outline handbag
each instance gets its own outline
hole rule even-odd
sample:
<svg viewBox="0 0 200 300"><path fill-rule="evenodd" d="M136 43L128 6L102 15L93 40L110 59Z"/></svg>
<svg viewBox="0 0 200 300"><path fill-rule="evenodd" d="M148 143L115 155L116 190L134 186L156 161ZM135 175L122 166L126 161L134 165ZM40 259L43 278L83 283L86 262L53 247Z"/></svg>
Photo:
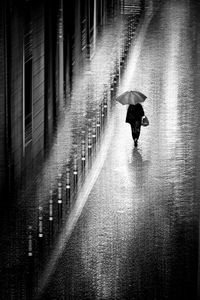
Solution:
<svg viewBox="0 0 200 300"><path fill-rule="evenodd" d="M144 126L148 126L149 125L149 121L147 117L148 116L143 116L141 121L141 125Z"/></svg>

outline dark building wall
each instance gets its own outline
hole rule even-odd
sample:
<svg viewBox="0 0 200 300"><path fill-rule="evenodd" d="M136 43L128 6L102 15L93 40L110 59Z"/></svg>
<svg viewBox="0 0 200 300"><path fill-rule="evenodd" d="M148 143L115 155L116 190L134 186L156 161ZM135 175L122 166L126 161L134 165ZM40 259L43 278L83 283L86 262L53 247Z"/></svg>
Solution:
<svg viewBox="0 0 200 300"><path fill-rule="evenodd" d="M6 124L6 120L5 116L6 112L6 65L5 49L6 51L5 44L5 8L4 3L0 2L0 176L1 188L5 185L6 177Z"/></svg>
<svg viewBox="0 0 200 300"><path fill-rule="evenodd" d="M12 190L11 183L20 180L22 175L33 179L35 166L38 162L44 160L44 152L51 149L51 141L53 141L54 130L57 120L62 117L59 113L67 102L64 95L70 95L72 84L72 75L80 72L85 64L95 53L95 42L100 28L105 25L108 7L110 7L110 1L102 0L76 0L72 1L54 0L12 0L8 1L2 0L0 4L0 40L1 44L0 51L0 164L0 182L1 187L5 186L5 182L9 183Z"/></svg>
<svg viewBox="0 0 200 300"><path fill-rule="evenodd" d="M75 27L76 19L75 21L76 10L78 10L76 6L77 2L77 0L75 1L64 1L63 3L64 15L63 13L64 23L64 53L65 69L64 71L66 83L66 95L70 94L70 92L72 85L72 77L73 69L75 58L74 54L75 46Z"/></svg>
<svg viewBox="0 0 200 300"><path fill-rule="evenodd" d="M11 141L9 145L9 150L11 154L9 158L10 172L10 176L15 178L20 176L22 170L23 158L23 63L23 21L20 10L22 8L13 2L12 7L8 8L7 31L7 55L8 77L7 93L8 95L7 103L8 109L7 122L10 129L8 133L8 137Z"/></svg>
<svg viewBox="0 0 200 300"><path fill-rule="evenodd" d="M64 40L63 21L63 0L59 0L58 2L59 4L57 16L57 22L56 26L57 30L57 39L56 58L56 100L58 112L60 114L62 114L63 110L64 100Z"/></svg>
<svg viewBox="0 0 200 300"><path fill-rule="evenodd" d="M82 53L81 44L81 5L80 0L75 0L75 19L74 26L75 24L74 31L74 58L75 64L74 68L75 73L81 72L80 71L80 69L82 65L82 60L81 51Z"/></svg>
<svg viewBox="0 0 200 300"><path fill-rule="evenodd" d="M45 146L45 150L47 154L51 144L54 124L56 120L56 108L55 101L56 97L55 76L56 60L57 30L56 26L57 22L57 17L58 3L54 3L51 1L45 0L45 31L44 35L45 45L44 52L45 50L45 63L44 61L45 66L45 70L44 74L45 78L45 123L44 127L45 133L45 141L44 139Z"/></svg>
<svg viewBox="0 0 200 300"><path fill-rule="evenodd" d="M27 5L25 1L12 1L8 2L4 1L1 4L1 38L2 42L0 62L1 66L0 73L2 77L0 91L1 98L0 101L1 111L0 136L1 140L0 157L0 164L1 188L7 185L12 189L12 182L19 183L23 172L28 168L30 169L38 158L43 158L45 118L44 113L44 98L45 94L44 83L44 8L44 4L37 2L33 5L30 1L30 26L31 38L27 43ZM30 56L31 65L27 63L27 56ZM27 106L30 113L27 119ZM27 99L28 93L32 99ZM27 51L27 45L31 48ZM29 73L29 81L26 73ZM25 172L25 175L29 174Z"/></svg>
<svg viewBox="0 0 200 300"><path fill-rule="evenodd" d="M45 75L44 77L45 68L44 61L45 63L44 56L44 23L45 25L44 18L44 4L40 3L35 7L33 8L32 17L33 29L32 27L33 35L33 47L32 51L33 55L33 68L32 72L33 80L32 86L33 104L33 117L32 140L32 146L33 160L35 160L43 158L44 146L44 109L45 97L44 93L45 89L44 82Z"/></svg>

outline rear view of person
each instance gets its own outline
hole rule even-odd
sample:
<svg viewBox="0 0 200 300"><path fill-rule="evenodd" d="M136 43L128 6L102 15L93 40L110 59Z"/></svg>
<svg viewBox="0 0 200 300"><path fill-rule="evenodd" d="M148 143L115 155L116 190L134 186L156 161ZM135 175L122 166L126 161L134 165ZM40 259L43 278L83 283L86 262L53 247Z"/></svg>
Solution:
<svg viewBox="0 0 200 300"><path fill-rule="evenodd" d="M142 105L139 103L135 104L137 105L129 105L127 112L126 119L126 123L128 123L131 125L132 135L134 142L135 147L137 147L138 141L140 135L140 131L141 127L142 117L145 115L144 112Z"/></svg>

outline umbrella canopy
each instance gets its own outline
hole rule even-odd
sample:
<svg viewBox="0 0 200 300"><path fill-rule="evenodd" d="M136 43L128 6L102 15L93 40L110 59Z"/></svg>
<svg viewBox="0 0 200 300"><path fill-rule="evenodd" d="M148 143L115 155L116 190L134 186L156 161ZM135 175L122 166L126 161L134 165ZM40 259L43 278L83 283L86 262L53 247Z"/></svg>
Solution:
<svg viewBox="0 0 200 300"><path fill-rule="evenodd" d="M130 104L134 105L138 103L144 102L147 97L143 94L141 92L135 91L126 91L126 92L117 97L116 100L117 101L123 105L130 105Z"/></svg>

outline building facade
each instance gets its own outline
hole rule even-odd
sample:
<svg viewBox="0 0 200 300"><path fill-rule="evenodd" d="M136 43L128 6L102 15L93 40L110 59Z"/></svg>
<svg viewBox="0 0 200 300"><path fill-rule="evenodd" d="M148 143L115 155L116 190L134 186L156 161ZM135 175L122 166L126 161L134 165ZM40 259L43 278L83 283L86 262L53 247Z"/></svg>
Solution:
<svg viewBox="0 0 200 300"><path fill-rule="evenodd" d="M108 18L120 11L120 0L79 0L69 1L61 0L57 1L37 0L3 0L0 4L0 40L1 44L0 51L0 141L0 174L1 190L6 189L13 190L14 186L20 187L22 177L30 182L37 168L44 159L51 147L54 129L63 107L67 104L67 99L70 95L73 75L82 68L87 60L92 58L95 53L96 40L101 32L102 27L108 22Z"/></svg>

